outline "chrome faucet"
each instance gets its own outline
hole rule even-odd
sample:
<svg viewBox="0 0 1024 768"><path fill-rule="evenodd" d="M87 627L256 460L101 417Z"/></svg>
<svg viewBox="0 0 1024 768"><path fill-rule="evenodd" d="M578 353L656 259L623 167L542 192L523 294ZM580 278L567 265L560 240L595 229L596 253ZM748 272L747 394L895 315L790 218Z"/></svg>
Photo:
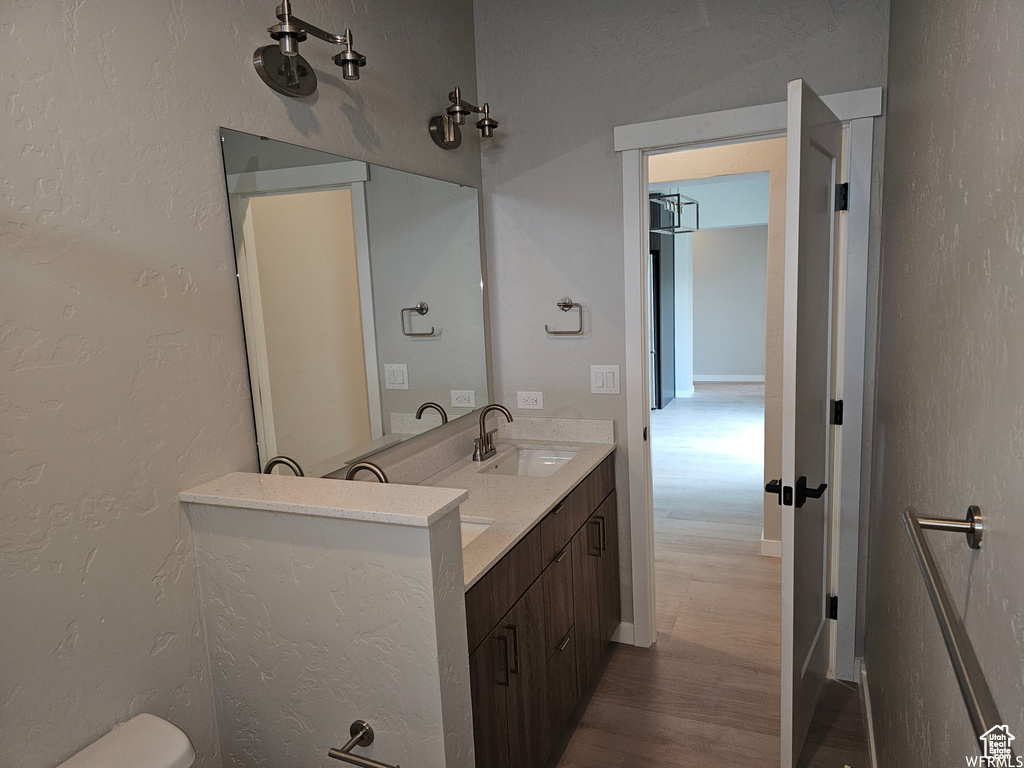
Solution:
<svg viewBox="0 0 1024 768"><path fill-rule="evenodd" d="M421 419L424 412L428 409L434 409L441 415L442 424L448 424L448 417L446 412L442 406L433 402L426 402L419 407L415 415L415 419Z"/></svg>
<svg viewBox="0 0 1024 768"><path fill-rule="evenodd" d="M497 430L486 431L486 415L493 410L502 413L509 423L513 422L513 418L510 412L503 406L499 404L490 404L481 409L479 418L480 432L480 437L474 440L473 461L483 461L496 454L496 449L493 442L493 435Z"/></svg>
<svg viewBox="0 0 1024 768"><path fill-rule="evenodd" d="M368 471L375 475L379 483L388 483L389 481L383 470L371 462L365 461L361 461L355 463L350 466L346 474L345 480L353 480L355 476L359 471L364 470Z"/></svg>
<svg viewBox="0 0 1024 768"><path fill-rule="evenodd" d="M304 477L304 472L295 460L283 455L279 455L274 457L267 462L263 470L263 474L270 474L274 467L281 465L286 466L293 471L294 474L299 477Z"/></svg>

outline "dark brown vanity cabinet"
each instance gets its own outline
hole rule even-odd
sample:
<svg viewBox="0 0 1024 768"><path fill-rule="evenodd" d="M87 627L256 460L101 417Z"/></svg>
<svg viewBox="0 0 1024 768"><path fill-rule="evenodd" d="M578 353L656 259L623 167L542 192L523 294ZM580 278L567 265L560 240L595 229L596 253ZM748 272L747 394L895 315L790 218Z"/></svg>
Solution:
<svg viewBox="0 0 1024 768"><path fill-rule="evenodd" d="M478 768L542 766L598 666L603 652L619 623L618 541L613 456L608 457L466 593L476 760Z"/></svg>

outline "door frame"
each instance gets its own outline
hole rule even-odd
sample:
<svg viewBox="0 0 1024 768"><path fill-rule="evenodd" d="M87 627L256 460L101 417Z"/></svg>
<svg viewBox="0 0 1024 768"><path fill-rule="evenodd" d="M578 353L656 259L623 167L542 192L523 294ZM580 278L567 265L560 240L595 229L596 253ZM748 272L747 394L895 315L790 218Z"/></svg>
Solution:
<svg viewBox="0 0 1024 768"><path fill-rule="evenodd" d="M647 156L667 150L720 145L786 135L787 102L777 103L621 126L614 129L614 149L622 155L626 369L626 442L628 462L633 611L632 639L635 645L648 648L657 638L656 621L653 491L649 435L650 419L647 329L648 241ZM835 352L839 365L835 397L844 399L844 423L835 439L841 444L839 478L849 479L838 486L834 547L839 616L833 630L833 673L841 679L856 680L857 606L861 488L863 483L861 453L863 426L871 421L864 412L869 242L874 118L882 114L882 87L878 87L821 97L844 124L844 152L849 152L842 181L850 182L850 206L839 255L842 310L840 342Z"/></svg>
<svg viewBox="0 0 1024 768"><path fill-rule="evenodd" d="M265 349L255 243L248 203L252 197L279 195L348 188L352 195L355 246L361 308L363 347L369 406L371 438L376 439L384 434L376 340L365 185L369 180L369 166L361 161L341 161L336 163L230 174L226 177L229 197L237 247L236 258L246 338L251 339L255 348L248 351L251 381L257 384L260 403L253 402L259 451L269 457L277 454Z"/></svg>

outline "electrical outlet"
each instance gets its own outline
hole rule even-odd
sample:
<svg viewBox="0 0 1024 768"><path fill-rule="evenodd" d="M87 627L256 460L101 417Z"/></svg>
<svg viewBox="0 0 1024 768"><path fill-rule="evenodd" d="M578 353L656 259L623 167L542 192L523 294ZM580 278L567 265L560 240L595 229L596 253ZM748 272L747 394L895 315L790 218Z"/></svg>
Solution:
<svg viewBox="0 0 1024 768"><path fill-rule="evenodd" d="M520 409L534 409L543 410L543 392L517 392L517 407Z"/></svg>
<svg viewBox="0 0 1024 768"><path fill-rule="evenodd" d="M451 406L455 407L476 408L475 390L450 390Z"/></svg>
<svg viewBox="0 0 1024 768"><path fill-rule="evenodd" d="M390 390L409 390L408 368L406 364L384 364L385 384L385 389Z"/></svg>
<svg viewBox="0 0 1024 768"><path fill-rule="evenodd" d="M616 365L591 365L591 394L612 394L616 395L620 394L620 366Z"/></svg>

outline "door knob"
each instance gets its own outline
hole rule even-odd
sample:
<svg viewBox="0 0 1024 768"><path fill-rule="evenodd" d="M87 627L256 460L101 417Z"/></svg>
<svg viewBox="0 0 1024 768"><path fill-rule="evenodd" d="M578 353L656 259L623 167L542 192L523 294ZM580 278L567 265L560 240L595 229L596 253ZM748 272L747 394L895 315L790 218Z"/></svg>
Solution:
<svg viewBox="0 0 1024 768"><path fill-rule="evenodd" d="M807 488L807 478L804 476L800 476L795 485L795 507L802 507L807 498L821 498L827 489L827 483L822 483L816 488Z"/></svg>
<svg viewBox="0 0 1024 768"><path fill-rule="evenodd" d="M773 479L765 485L765 492L777 494L779 500L778 502L780 506L783 504L782 497L783 492L781 479Z"/></svg>

